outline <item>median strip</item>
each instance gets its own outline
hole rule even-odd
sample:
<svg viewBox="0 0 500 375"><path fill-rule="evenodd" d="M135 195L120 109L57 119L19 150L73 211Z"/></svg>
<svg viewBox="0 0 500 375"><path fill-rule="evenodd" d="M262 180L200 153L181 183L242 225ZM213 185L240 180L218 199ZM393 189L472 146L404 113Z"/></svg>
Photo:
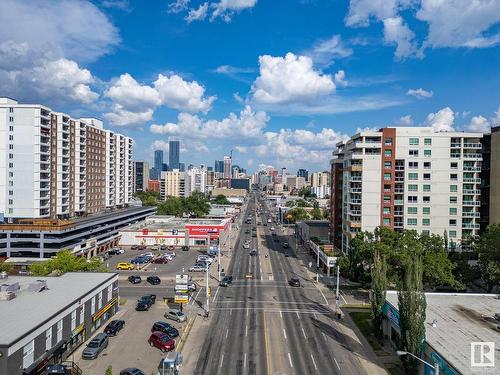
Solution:
<svg viewBox="0 0 500 375"><path fill-rule="evenodd" d="M188 336L197 317L197 315L195 315L193 319L192 317L188 322L184 331L179 341L179 344L177 348L177 351L181 353Z"/></svg>

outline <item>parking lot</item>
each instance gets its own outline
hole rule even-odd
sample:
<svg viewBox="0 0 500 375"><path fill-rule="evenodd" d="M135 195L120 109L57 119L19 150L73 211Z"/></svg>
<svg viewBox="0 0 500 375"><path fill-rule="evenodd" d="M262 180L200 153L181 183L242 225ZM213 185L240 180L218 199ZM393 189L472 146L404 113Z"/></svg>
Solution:
<svg viewBox="0 0 500 375"><path fill-rule="evenodd" d="M161 358L166 355L158 349L149 345L148 340L151 333L151 327L157 321L164 321L169 323L179 330L179 337L175 338L176 348L189 322L179 323L166 319L162 316L168 308L161 299L157 300L155 304L151 307L149 311L135 311L135 300L129 299L120 310L112 319L121 319L125 321L125 327L114 337L109 337L109 342L108 347L101 352L96 360L85 360L81 359L81 354L86 345L82 345L74 354L74 359L80 367L84 374L104 374L108 366L112 366L113 370L113 374L118 374L122 370L128 367L136 367L142 370L146 375L157 374L157 368ZM188 316L188 322L196 312L187 308L183 310ZM104 325L96 334L103 331Z"/></svg>

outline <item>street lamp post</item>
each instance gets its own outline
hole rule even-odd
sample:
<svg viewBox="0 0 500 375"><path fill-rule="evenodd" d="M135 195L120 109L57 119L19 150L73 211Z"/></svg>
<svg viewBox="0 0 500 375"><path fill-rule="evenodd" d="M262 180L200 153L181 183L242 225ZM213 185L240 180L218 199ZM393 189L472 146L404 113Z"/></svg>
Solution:
<svg viewBox="0 0 500 375"><path fill-rule="evenodd" d="M434 370L434 375L439 375L439 365L440 364L436 363L433 365L427 362L415 355L411 353L406 351L402 351L398 350L396 352L398 356L410 355L431 368Z"/></svg>

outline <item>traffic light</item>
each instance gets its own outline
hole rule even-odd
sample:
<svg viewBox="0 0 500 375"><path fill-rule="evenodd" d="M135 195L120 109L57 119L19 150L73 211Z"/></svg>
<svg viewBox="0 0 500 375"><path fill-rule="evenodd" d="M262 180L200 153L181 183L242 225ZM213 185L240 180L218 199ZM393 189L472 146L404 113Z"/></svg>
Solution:
<svg viewBox="0 0 500 375"><path fill-rule="evenodd" d="M211 295L211 287L208 287L208 291L207 289L208 293L209 298Z"/></svg>

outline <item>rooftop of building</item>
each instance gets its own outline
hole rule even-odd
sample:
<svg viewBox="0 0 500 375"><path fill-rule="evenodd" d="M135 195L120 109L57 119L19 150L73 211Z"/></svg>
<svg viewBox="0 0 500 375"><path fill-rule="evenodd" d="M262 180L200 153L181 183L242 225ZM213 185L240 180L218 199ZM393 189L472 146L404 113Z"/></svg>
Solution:
<svg viewBox="0 0 500 375"><path fill-rule="evenodd" d="M425 328L426 334L426 342L460 372L465 374L472 373L470 365L471 342L496 342L498 347L500 332L496 327L499 323L493 319L494 313L500 313L500 300L497 295L487 294L461 294L439 293L426 293L426 299L427 303ZM385 299L397 309L398 303L397 291L388 291ZM496 361L500 364L500 351L496 350ZM431 325L434 320L435 326Z"/></svg>
<svg viewBox="0 0 500 375"><path fill-rule="evenodd" d="M305 220L297 224L302 223L308 226L313 227L329 227L330 225L330 221L328 220Z"/></svg>
<svg viewBox="0 0 500 375"><path fill-rule="evenodd" d="M10 300L0 300L0 346L10 346L18 340L80 300L97 288L117 277L117 273L67 273L61 276L55 277L10 276L6 279L1 279L2 291L5 284L10 285L18 283L20 288L16 293L16 297ZM28 290L29 285L35 283L38 279L46 282L47 288L42 291L32 291Z"/></svg>
<svg viewBox="0 0 500 375"><path fill-rule="evenodd" d="M153 230L157 230L159 229L164 230L181 229L187 226L202 226L225 225L231 218L178 218L174 216L162 215L155 215L149 217L144 221L133 224L122 229L124 231L139 231L143 229Z"/></svg>

